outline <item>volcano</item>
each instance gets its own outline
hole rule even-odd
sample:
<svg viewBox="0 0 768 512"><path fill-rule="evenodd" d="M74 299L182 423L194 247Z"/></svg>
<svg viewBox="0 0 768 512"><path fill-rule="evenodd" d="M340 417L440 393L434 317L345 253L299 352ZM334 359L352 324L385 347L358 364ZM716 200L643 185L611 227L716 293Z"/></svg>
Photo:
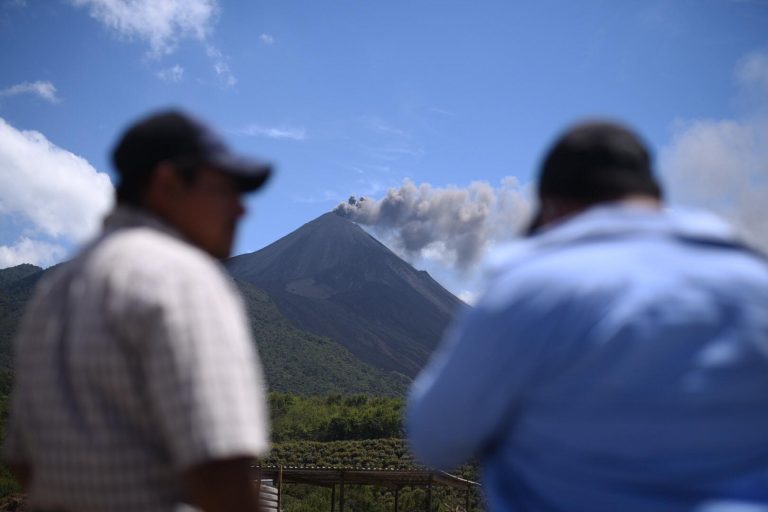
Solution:
<svg viewBox="0 0 768 512"><path fill-rule="evenodd" d="M452 316L463 303L423 271L414 268L354 223L334 213L326 213L259 251L234 257L227 261L227 267L235 278L251 284L267 293L283 315L299 329L331 339L343 346L362 362L388 372L396 372L411 378L422 368L439 341Z"/></svg>

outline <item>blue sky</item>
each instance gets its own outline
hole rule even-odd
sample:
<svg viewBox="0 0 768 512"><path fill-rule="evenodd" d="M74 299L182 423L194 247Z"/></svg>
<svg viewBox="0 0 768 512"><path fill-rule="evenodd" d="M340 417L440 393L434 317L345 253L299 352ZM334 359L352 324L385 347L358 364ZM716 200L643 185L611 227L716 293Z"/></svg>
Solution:
<svg viewBox="0 0 768 512"><path fill-rule="evenodd" d="M381 240L467 298L475 289L472 272L485 253L511 236L530 207L529 187L541 154L554 136L568 124L583 117L617 117L638 129L657 151L659 169L675 204L716 205L747 230L759 245L768 241L764 195L768 173L768 2L756 0L530 1L385 1L69 0L33 1L7 0L0 5L0 241L0 268L26 261L46 266L65 258L93 232L109 202L109 150L126 123L156 108L182 106L209 121L239 150L275 162L279 173L268 189L248 199L250 214L241 229L235 253L255 251L332 208L352 195L376 202L396 199L411 208L396 224L368 226Z"/></svg>

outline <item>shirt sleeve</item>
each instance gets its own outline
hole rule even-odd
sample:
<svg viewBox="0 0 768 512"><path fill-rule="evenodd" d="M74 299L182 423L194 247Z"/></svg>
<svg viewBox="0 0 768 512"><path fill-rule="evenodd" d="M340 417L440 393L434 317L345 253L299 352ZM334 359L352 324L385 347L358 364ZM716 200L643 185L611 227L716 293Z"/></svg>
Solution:
<svg viewBox="0 0 768 512"><path fill-rule="evenodd" d="M149 334L141 342L141 360L152 417L156 421L177 468L184 469L209 461L234 457L263 455L268 447L268 432L263 375L251 337L242 302L232 282L212 263L209 268L174 277L155 289L157 300L143 321L152 324L143 331Z"/></svg>
<svg viewBox="0 0 768 512"><path fill-rule="evenodd" d="M552 331L561 328L550 314L554 306L545 291L528 288L529 294L520 289L511 294L503 293L501 297L488 296L475 307L459 317L430 362L413 384L409 394L406 418L406 428L411 446L418 459L433 467L448 469L474 456L481 456L491 448L502 432L513 428L515 418L547 346L547 340L558 335Z"/></svg>

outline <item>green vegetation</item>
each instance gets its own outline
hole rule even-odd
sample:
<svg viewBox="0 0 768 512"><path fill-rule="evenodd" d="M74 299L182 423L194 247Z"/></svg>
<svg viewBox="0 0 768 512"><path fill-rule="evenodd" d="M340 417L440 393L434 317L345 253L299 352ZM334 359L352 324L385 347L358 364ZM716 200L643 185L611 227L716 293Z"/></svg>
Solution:
<svg viewBox="0 0 768 512"><path fill-rule="evenodd" d="M41 271L41 268L30 264L22 264L20 265L0 270L0 289L4 288L8 285L15 282L37 273Z"/></svg>
<svg viewBox="0 0 768 512"><path fill-rule="evenodd" d="M374 468L407 470L424 468L415 462L403 439L377 439L371 440L325 442L305 441L292 441L275 444L263 464L268 465L315 467L335 467ZM284 486L283 512L304 512L330 509L331 493L329 489L304 485L293 484ZM348 486L345 490L346 511L372 511L391 512L394 508L394 492L386 487ZM459 505L463 511L465 495L462 491L435 486L433 490L433 510L441 512L453 512ZM399 511L423 511L426 498L425 488L407 487L399 491ZM454 470L452 474L474 481L478 479L477 464L468 464ZM481 497L475 491L471 497L471 510L482 510Z"/></svg>
<svg viewBox="0 0 768 512"><path fill-rule="evenodd" d="M382 487L364 486L347 486L345 490L345 512L392 512L394 508L394 491ZM283 496L282 512L314 512L331 511L331 489L295 484L286 487L286 491ZM433 489L432 502L432 512L447 512L464 511L465 497L464 492L452 489L438 487ZM404 487L399 492L399 512L421 512L425 511L426 490L418 487ZM475 512L483 510L481 498L474 490L471 496L470 511ZM336 504L336 510L339 510L338 493L337 489Z"/></svg>
<svg viewBox="0 0 768 512"><path fill-rule="evenodd" d="M270 390L309 395L317 395L337 392L366 394L384 396L403 396L410 380L407 376L394 372L388 372L363 363L344 347L330 338L322 337L297 329L283 316L269 296L263 291L245 282L238 282L246 307L254 338L265 370L267 383ZM11 341L18 327L24 308L41 276L47 272L31 265L22 265L0 271L0 369L11 369Z"/></svg>
<svg viewBox="0 0 768 512"><path fill-rule="evenodd" d="M11 371L0 370L0 442L3 442L5 438L5 428L10 410L10 397L13 381L13 375ZM18 484L4 464L0 464L0 499L14 493L17 493L21 490Z"/></svg>
<svg viewBox="0 0 768 512"><path fill-rule="evenodd" d="M0 369L6 370L11 368L11 341L17 329L27 302L31 296L35 285L40 277L44 272L38 267L24 264L11 268L0 270Z"/></svg>
<svg viewBox="0 0 768 512"><path fill-rule="evenodd" d="M286 393L274 392L269 395L274 446L262 464L287 466L377 468L405 470L424 468L415 461L402 437L401 419L404 401L398 398L357 395L300 396ZM330 509L330 489L293 484L284 486L283 512L304 512ZM383 487L349 486L345 489L346 511L392 511L394 504L394 491ZM456 507L464 504L464 494L456 490L437 487L433 490L434 510L442 512L454 511ZM402 488L399 495L400 511L423 511L426 497L424 488ZM0 435L7 416L9 395L12 379L10 372L0 372ZM19 492L19 488L5 467L0 467L0 499ZM477 465L464 465L452 473L471 480L478 479ZM472 495L473 510L480 510L480 496ZM18 501L15 497L9 503Z"/></svg>
<svg viewBox="0 0 768 512"><path fill-rule="evenodd" d="M282 393L270 393L269 400L271 413L272 437L275 442L294 441L329 441L398 438L403 437L401 419L404 402L401 398L374 397L363 395L349 395L345 396L337 394L320 397L305 397Z"/></svg>
<svg viewBox="0 0 768 512"><path fill-rule="evenodd" d="M341 467L395 469L401 470L418 469L424 469L421 465L416 464L403 439L378 439L372 440L324 442L306 441L291 441L280 443L275 443L268 457L264 460L264 464L271 465L317 467Z"/></svg>
<svg viewBox="0 0 768 512"><path fill-rule="evenodd" d="M404 440L401 420L404 404L403 399L360 395L299 396L283 393L271 393L269 397L274 444L269 455L262 463L271 466L334 467L372 468L406 470L425 468L415 461ZM385 487L348 486L345 491L345 511L375 511L388 512L394 510L394 492ZM285 485L283 506L284 512L305 512L330 509L331 493L329 489L304 485ZM433 492L433 510L448 512L464 506L465 494L453 489L434 487ZM399 490L399 507L401 511L423 511L427 492L422 488L407 488ZM452 473L467 479L478 481L477 464L468 464L456 469ZM481 510L480 496L474 494L472 498L472 510Z"/></svg>
<svg viewBox="0 0 768 512"><path fill-rule="evenodd" d="M344 347L329 338L318 336L295 328L280 312L274 303L265 292L245 282L239 281L237 283L244 298L250 322L266 375L266 379L270 390L308 395L318 395L340 392L392 396L403 396L410 381L406 376L393 372L387 372L363 363Z"/></svg>
<svg viewBox="0 0 768 512"><path fill-rule="evenodd" d="M406 376L377 369L360 361L341 345L332 340L297 329L284 317L266 293L248 283L239 283L271 392L269 398L274 446L264 464L276 465L408 469L418 468L403 439L402 415L404 406L403 396L410 381ZM36 282L43 273L36 267L22 266L0 271L0 441L4 438L13 375L10 366L10 342ZM286 512L330 510L330 489L305 485L286 485L282 509ZM347 511L393 511L394 495L391 489L349 485L345 491ZM22 510L18 485L5 467L0 464L0 510ZM436 511L452 511L464 502L463 493L435 487L433 499ZM399 492L400 511L424 511L425 490L417 488L404 488ZM464 466L454 473L476 481L477 473L475 466Z"/></svg>

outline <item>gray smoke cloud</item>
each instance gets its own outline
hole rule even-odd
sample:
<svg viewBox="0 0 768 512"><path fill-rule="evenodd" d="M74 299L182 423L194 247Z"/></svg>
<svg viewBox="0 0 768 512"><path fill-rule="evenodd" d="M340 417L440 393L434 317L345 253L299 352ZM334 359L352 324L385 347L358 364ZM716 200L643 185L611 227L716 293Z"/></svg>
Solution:
<svg viewBox="0 0 768 512"><path fill-rule="evenodd" d="M687 123L680 128L669 147L664 150L663 155L668 183L673 204L687 205L712 210L727 218L737 226L748 240L764 251L768 251L768 161L768 123L744 122L729 120L704 120Z"/></svg>
<svg viewBox="0 0 768 512"><path fill-rule="evenodd" d="M671 142L661 151L661 165L673 205L677 204L705 208L719 213L734 223L755 246L768 253L768 52L757 52L745 56L736 66L735 77L738 88L737 100L744 102L746 115L729 119L702 119L677 121Z"/></svg>
<svg viewBox="0 0 768 512"><path fill-rule="evenodd" d="M691 206L715 211L733 222L754 245L768 252L768 52L754 52L741 59L734 68L737 99L743 103L746 114L729 119L709 119L679 120L675 125L669 142L661 147L659 165L672 207ZM490 248L515 236L528 220L532 208L530 191L514 177L506 177L497 188L485 182L474 182L466 187L434 187L427 183L418 185L407 179L400 188L389 190L383 198L353 197L336 207L337 213L366 226L393 249L410 260L426 259L463 272L471 270Z"/></svg>
<svg viewBox="0 0 768 512"><path fill-rule="evenodd" d="M514 177L506 177L497 188L486 182L474 182L463 188L452 186L441 188L425 183L418 185L407 178L401 187L390 189L383 198L353 197L336 207L335 212L358 223L369 227L396 251L411 260L422 258L439 262L463 272L469 270L482 258L489 248L516 235L529 218L531 207L528 190Z"/></svg>

